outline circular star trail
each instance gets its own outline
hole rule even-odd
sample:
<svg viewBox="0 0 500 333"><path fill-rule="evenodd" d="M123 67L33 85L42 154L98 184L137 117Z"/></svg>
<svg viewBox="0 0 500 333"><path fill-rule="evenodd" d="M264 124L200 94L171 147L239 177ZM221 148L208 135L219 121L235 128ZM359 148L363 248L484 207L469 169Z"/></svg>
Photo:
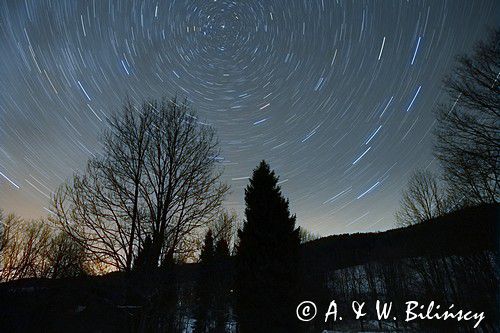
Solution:
<svg viewBox="0 0 500 333"><path fill-rule="evenodd" d="M279 175L283 192L289 198L300 225L321 234L387 229L394 225L393 214L408 176L415 168L437 168L432 156L433 108L445 98L440 79L451 69L456 54L467 52L500 18L498 1L339 1L327 0L251 1L26 1L0 1L0 207L31 217L45 215L51 193L74 172L81 171L87 158L100 153L99 135L106 126L106 118L118 110L127 97L136 101L175 95L186 97L204 120L217 129L223 153L224 180L233 187L225 206L242 214L244 188L252 169L263 159L268 160Z"/></svg>

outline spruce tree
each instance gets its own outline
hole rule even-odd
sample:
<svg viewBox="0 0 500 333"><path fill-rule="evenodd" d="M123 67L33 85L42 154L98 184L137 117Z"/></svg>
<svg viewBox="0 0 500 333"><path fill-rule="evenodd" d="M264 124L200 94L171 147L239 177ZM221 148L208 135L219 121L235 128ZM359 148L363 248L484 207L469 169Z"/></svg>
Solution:
<svg viewBox="0 0 500 333"><path fill-rule="evenodd" d="M242 229L238 231L239 241L237 248L237 291L238 319L241 332L291 332L297 325L295 314L297 282L298 249L300 244L299 229L295 227L295 216L290 214L288 200L283 197L278 182L278 178L266 162L262 161L254 171L250 182L245 191L245 199L246 207L245 212L246 220Z"/></svg>
<svg viewBox="0 0 500 333"><path fill-rule="evenodd" d="M229 262L230 254L229 248L227 240L223 238L219 238L216 243L215 247L213 276L214 282L213 306L214 310L214 333L221 333L226 332L226 326L229 318L230 308L229 304L231 295L230 288Z"/></svg>
<svg viewBox="0 0 500 333"><path fill-rule="evenodd" d="M193 330L194 333L202 333L209 332L211 326L213 306L212 301L214 293L213 268L215 250L214 249L214 241L212 231L209 229L206 233L203 246L200 255L200 263L201 263L196 292L198 300L196 309L195 310L195 315L196 321Z"/></svg>
<svg viewBox="0 0 500 333"><path fill-rule="evenodd" d="M220 238L217 242L215 247L215 251L214 256L216 261L220 262L226 259L230 256L229 246L227 240L223 238Z"/></svg>
<svg viewBox="0 0 500 333"><path fill-rule="evenodd" d="M210 264L212 261L215 253L214 246L214 241L212 232L209 228L205 236L203 248L202 248L200 256L200 260L202 264Z"/></svg>

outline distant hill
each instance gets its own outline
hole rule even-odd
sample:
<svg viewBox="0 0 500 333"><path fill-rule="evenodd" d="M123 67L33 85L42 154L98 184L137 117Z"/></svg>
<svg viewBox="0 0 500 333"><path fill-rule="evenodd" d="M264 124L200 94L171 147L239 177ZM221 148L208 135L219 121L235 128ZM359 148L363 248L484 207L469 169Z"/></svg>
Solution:
<svg viewBox="0 0 500 333"><path fill-rule="evenodd" d="M383 232L362 233L335 235L325 237L303 244L302 249L302 261L306 272L330 270L363 264L372 261L394 260L411 257L430 256L462 255L487 250L499 250L499 220L500 204L491 204L462 209L441 217L418 224L406 227L394 229Z"/></svg>

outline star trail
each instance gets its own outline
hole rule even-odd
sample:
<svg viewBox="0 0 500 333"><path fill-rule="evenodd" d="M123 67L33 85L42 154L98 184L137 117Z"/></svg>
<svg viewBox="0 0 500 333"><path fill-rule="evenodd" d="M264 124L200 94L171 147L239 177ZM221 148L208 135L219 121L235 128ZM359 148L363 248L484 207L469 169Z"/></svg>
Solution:
<svg viewBox="0 0 500 333"><path fill-rule="evenodd" d="M100 153L99 135L106 126L106 118L118 110L127 97L137 101L176 95L186 97L205 122L218 130L225 181L233 188L224 205L243 216L243 191L252 169L263 159L268 160L280 177L283 192L289 198L298 223L314 232L325 234L387 229L394 226L393 214L408 176L416 168L437 168L432 153L433 110L444 97L441 80L453 65L455 56L469 51L500 18L499 3L494 1L354 1L312 0L178 1L0 1L0 208L31 217L46 215L51 193L73 173L83 169L87 159Z"/></svg>

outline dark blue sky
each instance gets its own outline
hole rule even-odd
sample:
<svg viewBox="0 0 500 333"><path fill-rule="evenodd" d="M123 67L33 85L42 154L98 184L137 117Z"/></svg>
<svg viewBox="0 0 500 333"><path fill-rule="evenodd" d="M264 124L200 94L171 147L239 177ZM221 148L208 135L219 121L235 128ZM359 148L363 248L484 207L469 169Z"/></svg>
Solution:
<svg viewBox="0 0 500 333"><path fill-rule="evenodd" d="M432 133L435 105L445 100L441 80L453 64L455 55L469 51L476 41L485 37L487 29L500 21L500 3L496 1L334 1L330 0L200 1L5 1L0 1L0 207L30 217L46 215L50 193L74 172L82 169L88 156L99 153L99 134L106 125L106 117L118 109L127 95L136 100L173 95L186 96L206 121L218 129L224 159L225 179L233 189L225 204L242 216L243 189L252 170L261 159L267 159L280 176L284 194L288 196L299 225L322 234L388 229L394 225L393 214L408 176L416 168L438 168L432 156Z"/></svg>

